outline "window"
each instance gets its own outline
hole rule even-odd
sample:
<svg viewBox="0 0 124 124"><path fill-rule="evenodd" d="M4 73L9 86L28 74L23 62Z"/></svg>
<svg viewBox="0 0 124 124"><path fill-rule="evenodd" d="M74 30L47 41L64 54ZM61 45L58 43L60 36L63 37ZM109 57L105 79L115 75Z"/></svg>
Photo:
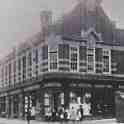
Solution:
<svg viewBox="0 0 124 124"><path fill-rule="evenodd" d="M42 72L47 72L48 70L48 46L46 45L42 47Z"/></svg>
<svg viewBox="0 0 124 124"><path fill-rule="evenodd" d="M53 52L51 52L49 53L50 61L50 70L56 70L57 68L57 51Z"/></svg>
<svg viewBox="0 0 124 124"><path fill-rule="evenodd" d="M103 68L103 72L109 72L109 56L104 56L103 59L103 66L104 64Z"/></svg>
<svg viewBox="0 0 124 124"><path fill-rule="evenodd" d="M50 105L51 101L51 97L50 94L46 93L44 95L44 111L45 115L52 114L51 111L51 103Z"/></svg>
<svg viewBox="0 0 124 124"><path fill-rule="evenodd" d="M59 59L69 59L69 45L67 44L59 44Z"/></svg>
<svg viewBox="0 0 124 124"><path fill-rule="evenodd" d="M77 55L77 48L73 47L71 47L70 55L71 65L71 71L77 71L77 58L78 60Z"/></svg>
<svg viewBox="0 0 124 124"><path fill-rule="evenodd" d="M68 72L70 67L69 58L69 44L59 44L58 48L58 52L59 64L59 71L61 71L66 72L64 71Z"/></svg>
<svg viewBox="0 0 124 124"><path fill-rule="evenodd" d="M103 72L105 73L109 73L110 70L109 69L110 62L109 61L110 57L109 54L109 50L104 49L103 52Z"/></svg>
<svg viewBox="0 0 124 124"><path fill-rule="evenodd" d="M87 67L88 72L94 72L94 61L95 63L94 56L95 56L94 53L94 48L88 48L87 62L88 66Z"/></svg>

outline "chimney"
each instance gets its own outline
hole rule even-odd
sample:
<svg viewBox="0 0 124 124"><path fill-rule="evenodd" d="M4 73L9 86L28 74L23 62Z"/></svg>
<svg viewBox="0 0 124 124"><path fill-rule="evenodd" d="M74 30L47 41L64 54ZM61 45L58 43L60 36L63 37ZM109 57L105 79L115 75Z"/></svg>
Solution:
<svg viewBox="0 0 124 124"><path fill-rule="evenodd" d="M42 11L40 16L41 20L41 33L44 39L48 34L50 24L51 26L52 24L52 12L50 11L45 10L43 11Z"/></svg>
<svg viewBox="0 0 124 124"><path fill-rule="evenodd" d="M99 7L102 2L102 0L81 0L79 1L83 4L81 5L84 5L87 10L88 11L92 11L90 12L95 11L96 11L96 8L98 5Z"/></svg>

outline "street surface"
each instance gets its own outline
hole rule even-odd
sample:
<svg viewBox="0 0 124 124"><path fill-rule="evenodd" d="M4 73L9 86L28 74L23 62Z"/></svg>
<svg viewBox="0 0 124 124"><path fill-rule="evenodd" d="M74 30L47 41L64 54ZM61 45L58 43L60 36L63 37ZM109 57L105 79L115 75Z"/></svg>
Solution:
<svg viewBox="0 0 124 124"><path fill-rule="evenodd" d="M80 122L64 122L61 124L123 124L121 123L117 123L115 119L103 119L101 120L87 120ZM25 120L14 119L10 119L0 118L0 124L27 124L27 121ZM60 122L44 122L32 120L31 119L30 124L60 124Z"/></svg>

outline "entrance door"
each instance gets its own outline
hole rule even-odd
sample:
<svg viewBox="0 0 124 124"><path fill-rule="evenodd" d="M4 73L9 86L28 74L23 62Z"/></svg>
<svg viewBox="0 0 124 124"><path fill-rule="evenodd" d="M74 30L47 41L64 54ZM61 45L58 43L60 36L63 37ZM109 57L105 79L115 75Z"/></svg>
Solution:
<svg viewBox="0 0 124 124"><path fill-rule="evenodd" d="M94 103L95 107L94 105L95 108L94 111L95 109L94 114L97 115L108 116L112 116L113 115L114 103L114 96L112 88L108 88L106 87L104 88L97 88L95 89L94 98Z"/></svg>
<svg viewBox="0 0 124 124"><path fill-rule="evenodd" d="M53 108L55 111L59 111L57 110L61 107L64 107L64 93L62 92L53 92L52 96L53 100L52 98L53 104Z"/></svg>

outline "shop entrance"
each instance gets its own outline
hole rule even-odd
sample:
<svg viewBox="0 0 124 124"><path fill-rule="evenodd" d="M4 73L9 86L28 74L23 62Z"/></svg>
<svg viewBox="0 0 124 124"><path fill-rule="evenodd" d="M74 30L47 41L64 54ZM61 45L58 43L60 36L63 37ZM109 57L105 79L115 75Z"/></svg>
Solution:
<svg viewBox="0 0 124 124"><path fill-rule="evenodd" d="M58 111L60 107L64 107L64 92L59 91L55 90L57 91L51 91L44 93L44 115L46 116L51 115L53 111L59 112Z"/></svg>
<svg viewBox="0 0 124 124"><path fill-rule="evenodd" d="M94 115L98 116L100 115L105 117L105 116L109 117L107 116L113 116L114 114L114 93L112 88L104 87L98 87L100 88L96 88L94 89L93 98L94 103L93 101L94 113Z"/></svg>
<svg viewBox="0 0 124 124"><path fill-rule="evenodd" d="M60 107L64 107L64 92L62 92L58 91L59 92L55 91L57 92L53 92L52 95L52 102L53 100L52 105L53 103L52 107L53 105L53 110L58 111Z"/></svg>

